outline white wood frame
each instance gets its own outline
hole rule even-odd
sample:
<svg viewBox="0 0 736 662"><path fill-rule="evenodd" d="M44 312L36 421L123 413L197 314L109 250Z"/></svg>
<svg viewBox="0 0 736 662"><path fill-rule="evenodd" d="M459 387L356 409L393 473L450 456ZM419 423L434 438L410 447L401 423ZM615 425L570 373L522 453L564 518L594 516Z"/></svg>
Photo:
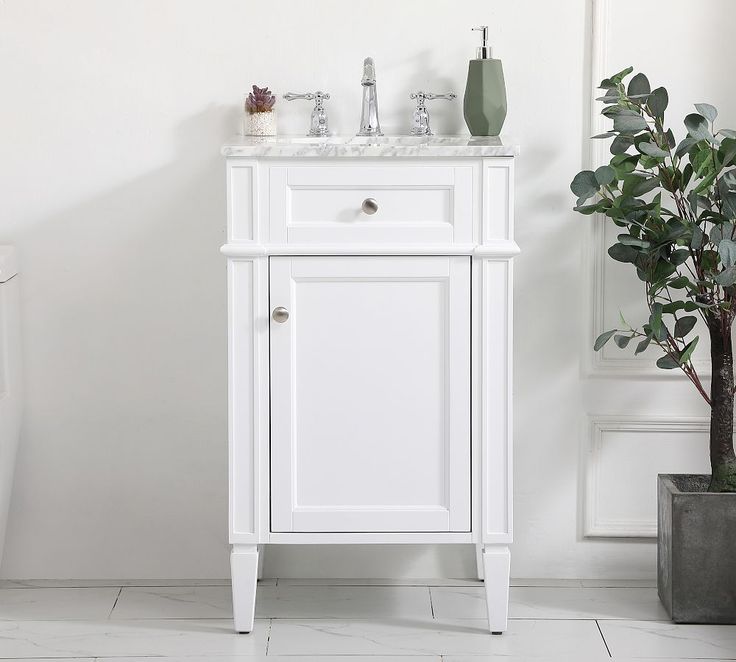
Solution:
<svg viewBox="0 0 736 662"><path fill-rule="evenodd" d="M298 544L473 543L479 547L479 573L486 576L490 626L493 632L505 631L507 623L509 544L512 540L512 261L520 251L513 238L513 157L475 158L305 158L283 159L231 157L227 158L228 243L221 248L228 261L228 291L230 515L236 630L245 633L252 625L253 577L258 569L259 547L265 544ZM471 531L428 533L272 533L269 515L269 337L268 258L276 255L468 255L472 259L471 346ZM453 236L453 243L404 240L404 244L384 243L385 237L372 240L369 234L358 243L270 243L271 169L299 165L358 165L381 169L398 165L443 167L470 175L473 187L465 187L464 213L472 220L471 232Z"/></svg>

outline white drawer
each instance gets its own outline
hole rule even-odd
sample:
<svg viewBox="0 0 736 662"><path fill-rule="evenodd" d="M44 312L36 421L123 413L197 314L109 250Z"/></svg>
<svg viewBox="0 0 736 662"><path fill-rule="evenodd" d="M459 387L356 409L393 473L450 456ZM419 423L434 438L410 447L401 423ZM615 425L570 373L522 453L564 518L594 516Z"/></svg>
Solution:
<svg viewBox="0 0 736 662"><path fill-rule="evenodd" d="M473 165L370 165L360 164L276 166L269 167L269 215L270 241L277 244L366 242L371 243L472 243ZM362 212L362 203L369 198L375 199L379 209L372 215Z"/></svg>

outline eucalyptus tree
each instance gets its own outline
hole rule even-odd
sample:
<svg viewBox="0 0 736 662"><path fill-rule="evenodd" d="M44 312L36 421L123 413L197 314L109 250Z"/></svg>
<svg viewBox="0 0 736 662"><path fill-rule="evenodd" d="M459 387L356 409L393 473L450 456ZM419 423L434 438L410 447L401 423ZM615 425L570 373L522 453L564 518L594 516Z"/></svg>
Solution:
<svg viewBox="0 0 736 662"><path fill-rule="evenodd" d="M717 110L711 104L695 104L696 112L684 117L685 137L679 142L664 121L669 98L665 87L652 88L646 76L640 72L624 83L633 70L629 68L601 81L603 115L612 121L612 129L593 138L610 140L611 162L594 170L584 170L575 176L570 186L578 201L574 210L586 215L599 214L619 228L618 240L607 250L612 259L632 265L642 285L650 317L641 325L633 328L622 318L621 328L607 331L597 338L593 347L598 352L611 338L620 349L632 346L636 355L655 345L662 352L655 365L664 370L681 369L710 407L710 455L712 474L709 491L736 492L736 457L733 444L734 384L732 329L736 308L736 130L716 129ZM709 336L712 371L710 389L705 388L691 358L699 340L696 324L701 317Z"/></svg>

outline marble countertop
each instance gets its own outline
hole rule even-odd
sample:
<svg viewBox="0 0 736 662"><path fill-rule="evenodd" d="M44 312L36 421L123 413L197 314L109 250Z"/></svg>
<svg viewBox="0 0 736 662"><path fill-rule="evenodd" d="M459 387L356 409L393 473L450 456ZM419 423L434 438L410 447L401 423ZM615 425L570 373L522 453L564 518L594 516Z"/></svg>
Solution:
<svg viewBox="0 0 736 662"><path fill-rule="evenodd" d="M238 136L222 147L222 155L229 157L411 157L506 157L519 155L519 146L500 137L434 136L391 136L373 137L351 136L331 136L327 137L289 136L266 137Z"/></svg>

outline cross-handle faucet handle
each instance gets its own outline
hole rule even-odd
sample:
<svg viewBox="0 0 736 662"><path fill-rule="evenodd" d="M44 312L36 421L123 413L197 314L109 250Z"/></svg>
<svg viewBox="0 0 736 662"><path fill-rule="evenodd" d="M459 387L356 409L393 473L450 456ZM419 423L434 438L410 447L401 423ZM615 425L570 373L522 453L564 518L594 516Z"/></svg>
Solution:
<svg viewBox="0 0 736 662"><path fill-rule="evenodd" d="M432 135L429 122L429 114L426 108L425 101L438 99L453 100L458 96L452 93L439 94L421 91L417 91L410 94L410 99L416 99L417 105L413 114L412 126L410 133L417 136L428 135Z"/></svg>
<svg viewBox="0 0 736 662"><path fill-rule="evenodd" d="M315 106L312 112L309 132L308 135L313 136L326 136L329 134L327 113L323 102L331 97L328 92L317 91L312 93L287 93L283 95L283 98L288 101L300 99L315 101Z"/></svg>

